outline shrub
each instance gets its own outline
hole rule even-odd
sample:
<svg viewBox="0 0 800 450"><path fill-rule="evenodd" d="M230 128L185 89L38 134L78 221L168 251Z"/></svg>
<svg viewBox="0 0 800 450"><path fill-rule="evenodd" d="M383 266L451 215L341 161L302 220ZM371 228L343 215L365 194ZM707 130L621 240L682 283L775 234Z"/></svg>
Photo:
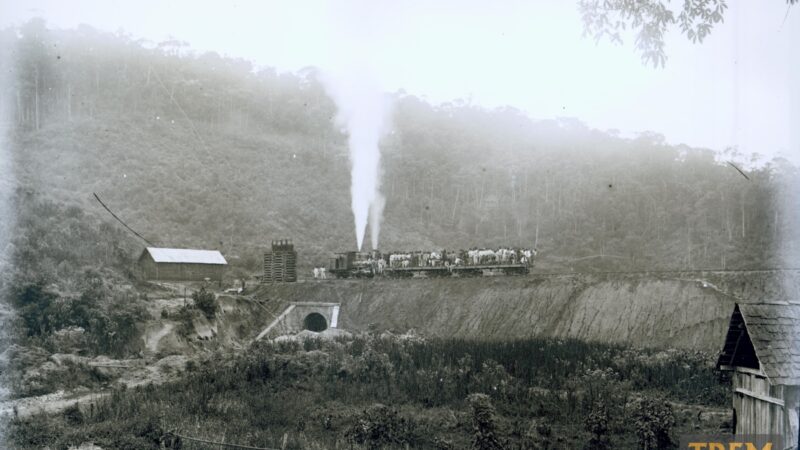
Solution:
<svg viewBox="0 0 800 450"><path fill-rule="evenodd" d="M523 437L523 448L546 449L551 448L551 443L553 436L553 431L548 419L544 418L532 420L529 428Z"/></svg>
<svg viewBox="0 0 800 450"><path fill-rule="evenodd" d="M80 425L84 423L84 416L78 404L74 404L63 411L63 416L66 423L73 426Z"/></svg>
<svg viewBox="0 0 800 450"><path fill-rule="evenodd" d="M634 413L634 418L638 440L641 448L648 449L657 449L672 448L674 444L671 436L671 432L676 422L670 405L664 398L657 398L645 397L640 400Z"/></svg>
<svg viewBox="0 0 800 450"><path fill-rule="evenodd" d="M395 410L381 404L374 404L357 416L355 422L345 433L346 438L352 442L362 445L366 445L369 449L377 449L389 445L415 444L416 440L413 423L399 416Z"/></svg>
<svg viewBox="0 0 800 450"><path fill-rule="evenodd" d="M186 361L185 366L185 371L188 372L193 372L197 371L198 367L196 360L192 360L191 359Z"/></svg>
<svg viewBox="0 0 800 450"><path fill-rule="evenodd" d="M473 437L473 441L472 448L480 450L504 449L497 436L495 420L495 410L488 395L483 394L472 394L467 398L472 409Z"/></svg>
<svg viewBox="0 0 800 450"><path fill-rule="evenodd" d="M585 427L591 436L586 448L589 449L596 449L601 450L610 448L610 442L608 437L609 427L609 422L608 411L603 403L599 402L592 410L586 418L585 423Z"/></svg>
<svg viewBox="0 0 800 450"><path fill-rule="evenodd" d="M177 333L181 336L186 337L194 332L194 325L192 317L192 311L190 307L186 306L183 306L174 314L173 319L179 322Z"/></svg>
<svg viewBox="0 0 800 450"><path fill-rule="evenodd" d="M218 303L216 297L213 292L209 292L203 286L199 291L195 291L192 295L195 307L202 311L209 320L213 319L218 309Z"/></svg>
<svg viewBox="0 0 800 450"><path fill-rule="evenodd" d="M27 336L43 335L52 331L53 327L51 323L51 311L53 303L58 299L57 295L46 290L44 280L38 280L38 281L15 288L12 295L13 303L24 323Z"/></svg>
<svg viewBox="0 0 800 450"><path fill-rule="evenodd" d="M492 359L488 359L481 364L481 369L473 378L473 386L476 391L480 391L489 392L492 397L497 398L502 398L509 394L514 385L514 378L505 370L504 366Z"/></svg>

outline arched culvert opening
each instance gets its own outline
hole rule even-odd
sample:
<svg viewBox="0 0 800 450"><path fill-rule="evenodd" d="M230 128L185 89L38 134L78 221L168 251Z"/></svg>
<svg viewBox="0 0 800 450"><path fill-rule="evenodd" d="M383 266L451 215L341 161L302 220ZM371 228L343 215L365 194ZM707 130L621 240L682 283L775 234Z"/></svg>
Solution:
<svg viewBox="0 0 800 450"><path fill-rule="evenodd" d="M326 330L328 327L327 321L323 315L315 312L307 315L304 320L304 329L316 332L320 332Z"/></svg>

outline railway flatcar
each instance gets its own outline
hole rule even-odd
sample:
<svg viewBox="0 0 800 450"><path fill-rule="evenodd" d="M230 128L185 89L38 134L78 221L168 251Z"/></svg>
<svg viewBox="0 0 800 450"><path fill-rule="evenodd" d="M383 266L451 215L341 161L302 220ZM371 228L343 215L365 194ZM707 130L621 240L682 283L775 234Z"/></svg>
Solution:
<svg viewBox="0 0 800 450"><path fill-rule="evenodd" d="M329 261L328 272L337 278L371 278L378 277L397 278L420 277L463 277L505 275L521 275L529 273L529 267L533 265L536 250L505 248L495 250L477 249L454 251L426 251L381 253L377 251L369 252L348 252L338 253Z"/></svg>

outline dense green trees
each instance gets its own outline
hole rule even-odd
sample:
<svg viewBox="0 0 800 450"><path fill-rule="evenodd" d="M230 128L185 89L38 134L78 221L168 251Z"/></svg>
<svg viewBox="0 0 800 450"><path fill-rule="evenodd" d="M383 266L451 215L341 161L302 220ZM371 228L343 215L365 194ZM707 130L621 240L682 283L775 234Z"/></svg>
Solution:
<svg viewBox="0 0 800 450"><path fill-rule="evenodd" d="M29 283L20 282L14 285L11 295L12 303L21 319L20 332L32 342L54 351L67 350L68 343L54 334L62 330L73 330L79 341L74 343L78 345L81 351L90 354L108 354L118 356L126 355L131 349L132 342L139 332L138 326L148 315L143 306L137 302L132 302L125 294L115 293L105 284L98 273L87 271L82 280L82 290L77 294L65 294L56 292L52 287L46 286L42 280Z"/></svg>
<svg viewBox="0 0 800 450"><path fill-rule="evenodd" d="M129 225L160 246L220 248L232 262L254 268L272 238L293 237L303 266L324 265L329 253L354 247L346 137L332 124L336 111L312 70L284 74L212 53L193 55L176 41L155 45L83 27L73 31L52 31L35 21L1 36L16 53L16 82L3 87L2 98L12 108L16 131L12 137L19 184L46 194L46 198L87 211L85 222L105 233L117 233L100 252L90 238L78 238L43 250L52 226L63 231L67 223L41 222L21 211L25 242L18 247L20 265L38 256L52 259L48 272L59 272L53 251L113 259L115 245L134 256L142 244L122 236L91 198L96 191ZM384 250L512 245L539 247L541 268L557 270L756 268L781 265L797 246L792 224L797 200L786 186L798 179L796 168L781 160L755 167L745 155L668 145L662 136L648 132L631 139L589 128L575 119L533 120L513 108L488 110L461 101L435 106L411 95L395 94L393 125L383 142L383 192L387 199L380 241ZM725 163L729 159L747 171L749 180ZM77 224L64 232L81 232Z"/></svg>

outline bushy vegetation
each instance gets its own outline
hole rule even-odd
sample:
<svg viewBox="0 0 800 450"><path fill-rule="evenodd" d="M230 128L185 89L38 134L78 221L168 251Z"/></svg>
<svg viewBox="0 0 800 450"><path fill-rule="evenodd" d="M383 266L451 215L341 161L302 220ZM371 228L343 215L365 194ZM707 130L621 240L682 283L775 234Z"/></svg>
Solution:
<svg viewBox="0 0 800 450"><path fill-rule="evenodd" d="M83 290L78 295L61 295L48 289L41 281L16 287L12 295L12 301L22 319L21 330L29 340L56 352L63 343L61 337L53 335L62 330L76 330L81 337L75 349L90 355L102 353L118 356L124 355L129 349L128 345L137 334L137 327L148 315L145 309L138 303L130 300L130 294L114 292L105 284L99 274L90 271L85 274Z"/></svg>
<svg viewBox="0 0 800 450"><path fill-rule="evenodd" d="M69 362L55 365L47 359L50 354L61 353L72 353L84 356L108 355L114 357L124 357L138 352L140 345L138 341L141 324L150 316L141 302L132 291L114 289L103 279L103 275L93 270L87 270L76 283L77 293L61 292L56 284L46 283L43 278L28 281L23 278L14 279L7 293L18 317L6 331L13 337L14 345L7 350L5 364L1 373L2 380L15 397L44 394L77 386L93 386L104 381L103 376L85 365Z"/></svg>
<svg viewBox="0 0 800 450"><path fill-rule="evenodd" d="M473 437L472 448L478 450L502 450L505 446L500 441L497 436L497 429L495 415L495 410L491 402L490 397L485 394L476 393L469 396L468 399L472 412Z"/></svg>
<svg viewBox="0 0 800 450"><path fill-rule="evenodd" d="M205 287L203 287L193 293L192 296L194 306L202 312L209 320L213 319L219 307L218 302L214 293L206 290Z"/></svg>
<svg viewBox="0 0 800 450"><path fill-rule="evenodd" d="M55 447L91 440L104 447L121 448L122 441L142 449L159 447L143 430L175 430L183 434L259 446L281 447L284 434L288 434L288 448L319 448L337 445L358 448L517 448L580 448L592 442L605 442L616 448L630 448L641 442L662 444L679 430L698 426L695 412L680 414L670 405L719 406L727 402L726 387L718 384L711 355L638 350L567 340L530 340L494 342L367 335L330 341L310 340L259 344L240 356L213 355L214 364L197 364L179 380L162 385L115 392L83 416L79 425L74 418L40 416L15 421L10 435L11 443L22 448L33 447L32 441Z"/></svg>
<svg viewBox="0 0 800 450"><path fill-rule="evenodd" d="M669 448L674 445L673 439L670 432L675 424L675 419L672 408L662 399L657 400L650 398L640 400L635 411L635 419L637 435L640 447L646 449L654 449Z"/></svg>
<svg viewBox="0 0 800 450"><path fill-rule="evenodd" d="M399 447L408 444L415 444L422 441L422 437L417 435L416 423L400 416L396 409L378 403L368 407L354 418L355 419L344 434L345 439L353 443L361 445L371 450L389 447Z"/></svg>
<svg viewBox="0 0 800 450"><path fill-rule="evenodd" d="M590 434L590 438L585 448L595 450L604 450L610 448L609 431L609 419L607 410L602 402L598 402L592 409L586 418L585 425L586 429Z"/></svg>
<svg viewBox="0 0 800 450"><path fill-rule="evenodd" d="M83 288L86 280L85 275L87 271L92 271L109 283L119 284L130 283L133 255L141 248L139 243L106 216L98 216L97 208L86 210L76 205L54 201L50 195L20 187L12 196L15 213L15 228L9 250L11 260L7 271L0 274L0 282L7 286L37 283L52 284L65 291L77 292Z"/></svg>

